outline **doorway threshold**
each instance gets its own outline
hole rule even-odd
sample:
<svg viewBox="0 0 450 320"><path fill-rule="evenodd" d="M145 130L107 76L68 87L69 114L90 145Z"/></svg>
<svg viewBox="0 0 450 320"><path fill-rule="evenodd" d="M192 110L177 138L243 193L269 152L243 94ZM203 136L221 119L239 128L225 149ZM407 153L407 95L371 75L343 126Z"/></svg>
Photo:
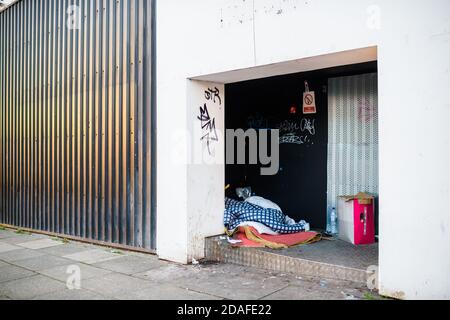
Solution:
<svg viewBox="0 0 450 320"><path fill-rule="evenodd" d="M326 278L350 281L361 283L366 283L370 275L367 271L369 267L378 265L378 244L359 246L355 246L349 243L339 240L325 240L312 244L281 250L276 250L264 248L256 248L234 247L222 236L206 238L206 260L216 262L227 263L234 264L303 276L323 277Z"/></svg>

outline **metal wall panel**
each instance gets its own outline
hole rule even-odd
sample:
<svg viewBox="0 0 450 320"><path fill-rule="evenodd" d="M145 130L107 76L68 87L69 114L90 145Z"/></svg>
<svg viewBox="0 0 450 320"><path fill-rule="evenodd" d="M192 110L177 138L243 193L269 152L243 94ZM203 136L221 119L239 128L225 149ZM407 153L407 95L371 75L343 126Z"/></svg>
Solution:
<svg viewBox="0 0 450 320"><path fill-rule="evenodd" d="M152 124L152 14L153 2L144 0L23 0L0 13L0 176L1 185L0 208L0 223L9 225L150 250L155 248L155 222L151 210L152 138L151 134Z"/></svg>
<svg viewBox="0 0 450 320"><path fill-rule="evenodd" d="M359 192L365 192L378 195L378 97L377 74L366 74L354 76L329 79L329 135L328 158L328 207L336 207L337 196L348 195L353 195Z"/></svg>

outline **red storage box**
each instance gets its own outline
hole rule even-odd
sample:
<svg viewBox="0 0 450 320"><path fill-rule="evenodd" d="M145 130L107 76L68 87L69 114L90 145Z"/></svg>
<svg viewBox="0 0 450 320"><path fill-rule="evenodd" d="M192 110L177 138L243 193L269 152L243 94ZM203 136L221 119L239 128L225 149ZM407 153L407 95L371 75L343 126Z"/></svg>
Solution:
<svg viewBox="0 0 450 320"><path fill-rule="evenodd" d="M375 243L375 220L374 216L375 208L375 198L364 193L360 193L355 196L344 196L338 197L338 204L337 213L338 217L339 239L349 242L355 245L366 245Z"/></svg>

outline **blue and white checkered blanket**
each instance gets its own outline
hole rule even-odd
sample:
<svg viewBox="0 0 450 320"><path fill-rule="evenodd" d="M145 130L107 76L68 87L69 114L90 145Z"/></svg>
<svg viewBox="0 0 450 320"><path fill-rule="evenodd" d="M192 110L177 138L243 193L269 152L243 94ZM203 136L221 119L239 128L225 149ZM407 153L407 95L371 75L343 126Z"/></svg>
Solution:
<svg viewBox="0 0 450 320"><path fill-rule="evenodd" d="M286 216L280 211L272 209L267 209L245 202L238 201L226 198L225 203L224 224L228 231L234 231L242 222L258 222L263 224L270 228L274 231L281 234L291 234L305 231L305 222L303 221L297 224L290 225L286 224Z"/></svg>

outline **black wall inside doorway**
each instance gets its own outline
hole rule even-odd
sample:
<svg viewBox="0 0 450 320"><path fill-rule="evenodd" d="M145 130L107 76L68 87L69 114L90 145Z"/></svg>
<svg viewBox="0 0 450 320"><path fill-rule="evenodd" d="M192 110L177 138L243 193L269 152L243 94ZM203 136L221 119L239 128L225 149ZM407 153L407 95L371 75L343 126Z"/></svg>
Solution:
<svg viewBox="0 0 450 320"><path fill-rule="evenodd" d="M296 125L300 128L307 123L313 124L312 129L296 130L295 134L306 142L301 144L280 144L280 172L274 176L260 176L260 165L226 165L226 183L232 185L226 196L235 197L235 187L250 186L257 195L271 200L280 205L284 213L297 220L307 220L313 228L326 229L328 124L328 105L327 90L328 78L376 71L376 62L295 74L262 79L230 84L226 86L226 99L225 118L227 129L249 128L262 129L280 129L280 136L284 135L289 131L282 131L288 125ZM316 92L317 115L303 115L302 104L305 79L309 84L310 90ZM296 114L292 113L292 107L296 107Z"/></svg>

